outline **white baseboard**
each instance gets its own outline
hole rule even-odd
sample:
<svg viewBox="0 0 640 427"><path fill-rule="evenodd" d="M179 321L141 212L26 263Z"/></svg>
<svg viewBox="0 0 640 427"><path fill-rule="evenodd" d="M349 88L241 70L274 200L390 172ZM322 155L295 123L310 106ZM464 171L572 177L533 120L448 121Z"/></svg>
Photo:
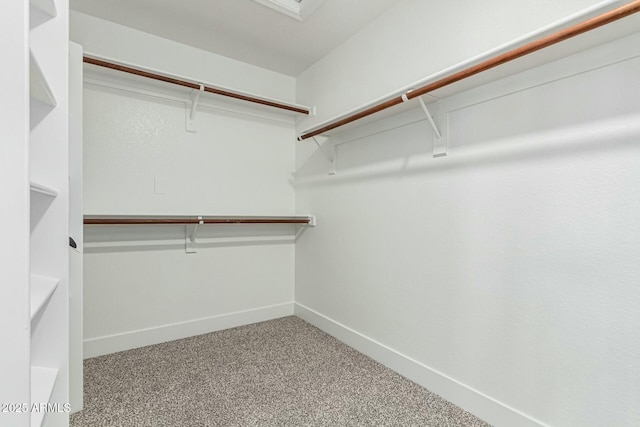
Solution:
<svg viewBox="0 0 640 427"><path fill-rule="evenodd" d="M366 336L299 303L295 303L294 314L304 320L375 360L442 397L491 424L497 427L549 427L549 426L464 384Z"/></svg>
<svg viewBox="0 0 640 427"><path fill-rule="evenodd" d="M155 327L84 340L84 359L160 343L226 329L288 316L294 315L294 302L281 304L225 314Z"/></svg>
<svg viewBox="0 0 640 427"><path fill-rule="evenodd" d="M297 316L382 364L497 427L549 427L549 426L458 381L348 327L302 304L293 302L264 307L156 327L84 340L84 357L89 358L207 333L293 315Z"/></svg>

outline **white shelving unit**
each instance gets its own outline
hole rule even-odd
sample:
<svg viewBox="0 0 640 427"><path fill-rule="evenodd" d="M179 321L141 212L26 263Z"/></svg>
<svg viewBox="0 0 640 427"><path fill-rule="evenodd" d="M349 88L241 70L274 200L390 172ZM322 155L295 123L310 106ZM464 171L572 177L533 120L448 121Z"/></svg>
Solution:
<svg viewBox="0 0 640 427"><path fill-rule="evenodd" d="M30 402L30 416L27 425L32 427L49 426L68 426L69 380L69 142L69 77L68 0L30 0L31 25L28 45L29 67L30 130L28 148L31 204L29 250L30 257L29 296L30 331L29 336Z"/></svg>
<svg viewBox="0 0 640 427"><path fill-rule="evenodd" d="M55 386L58 373L58 370L49 368L32 367L31 370L31 402L48 402ZM42 425L46 414L45 409L32 412L31 417L31 427L38 427Z"/></svg>
<svg viewBox="0 0 640 427"><path fill-rule="evenodd" d="M57 16L57 12L56 5L54 0L30 0L30 5L35 7L50 16L53 17Z"/></svg>
<svg viewBox="0 0 640 427"><path fill-rule="evenodd" d="M38 62L32 53L30 53L30 97L52 107L57 105L56 101L45 76L40 67Z"/></svg>
<svg viewBox="0 0 640 427"><path fill-rule="evenodd" d="M68 426L70 418L65 411L69 406L68 366L69 352L69 294L68 287L69 265L68 245L69 227L69 139L68 0L31 0L30 5L23 2L0 2L0 39L8 42L3 44L4 75L0 83L0 127L2 131L0 165L0 198L4 201L0 213L0 226L6 243L0 246L2 297L0 301L0 331L4 344L0 353L0 403L14 405L0 412L0 426L23 427L46 427Z"/></svg>

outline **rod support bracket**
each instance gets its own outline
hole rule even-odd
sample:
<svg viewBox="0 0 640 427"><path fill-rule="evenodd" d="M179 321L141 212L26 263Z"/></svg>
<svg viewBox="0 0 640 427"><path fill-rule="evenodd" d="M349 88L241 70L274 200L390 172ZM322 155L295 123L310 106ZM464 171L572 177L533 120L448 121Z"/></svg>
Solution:
<svg viewBox="0 0 640 427"><path fill-rule="evenodd" d="M436 120L425 103L422 97L417 97L420 105L425 114L430 125L433 131L433 157L443 157L448 155L447 146L447 142L448 138L445 134L444 137L436 123ZM440 115L436 112L435 116L436 118Z"/></svg>
<svg viewBox="0 0 640 427"><path fill-rule="evenodd" d="M189 254L190 253L196 253L197 251L196 239L197 235L198 227L204 223L202 216L198 216L198 222L194 224L187 224L185 227L185 253Z"/></svg>
<svg viewBox="0 0 640 427"><path fill-rule="evenodd" d="M330 150L328 151L318 142L315 136L312 139L316 145L330 163L330 168L328 174L331 175L336 175L336 163L337 151L335 145L331 141L331 139L328 140L328 145L330 146Z"/></svg>
<svg viewBox="0 0 640 427"><path fill-rule="evenodd" d="M205 88L204 84L199 84L199 90L193 90L190 95L187 103L186 114L186 130L189 132L198 132L195 125L196 113L200 95L204 92Z"/></svg>

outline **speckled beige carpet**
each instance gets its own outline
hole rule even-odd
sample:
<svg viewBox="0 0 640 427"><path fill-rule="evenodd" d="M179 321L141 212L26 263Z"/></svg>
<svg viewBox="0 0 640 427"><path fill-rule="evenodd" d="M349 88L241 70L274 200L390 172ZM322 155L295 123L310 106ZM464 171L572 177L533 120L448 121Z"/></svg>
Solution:
<svg viewBox="0 0 640 427"><path fill-rule="evenodd" d="M297 317L288 317L85 360L84 410L71 417L71 427L101 427L310 426L489 426L486 423L356 351Z"/></svg>

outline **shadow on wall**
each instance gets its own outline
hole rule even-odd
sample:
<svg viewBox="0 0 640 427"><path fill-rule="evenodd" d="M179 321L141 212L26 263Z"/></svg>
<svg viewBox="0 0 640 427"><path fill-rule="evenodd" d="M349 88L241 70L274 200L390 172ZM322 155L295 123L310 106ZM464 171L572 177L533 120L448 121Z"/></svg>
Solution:
<svg viewBox="0 0 640 427"><path fill-rule="evenodd" d="M112 252L174 250L185 249L187 231L185 225L129 225L125 226L85 226L84 232L85 240L85 252L92 253L108 253ZM203 249L207 248L253 246L292 244L305 232L306 228L289 224L265 224L255 225L216 224L199 226L196 242L196 246Z"/></svg>
<svg viewBox="0 0 640 427"><path fill-rule="evenodd" d="M640 136L640 113L623 116L566 127L552 128L537 132L507 137L500 139L475 142L471 145L458 144L450 149L447 157L433 158L428 124L424 121L341 145L337 147L336 176L327 176L329 163L321 152L314 153L294 174L297 186L329 186L341 183L409 175L419 175L472 168L490 167L509 162L537 162L552 158L573 156L579 153L615 150L640 150L638 143Z"/></svg>

